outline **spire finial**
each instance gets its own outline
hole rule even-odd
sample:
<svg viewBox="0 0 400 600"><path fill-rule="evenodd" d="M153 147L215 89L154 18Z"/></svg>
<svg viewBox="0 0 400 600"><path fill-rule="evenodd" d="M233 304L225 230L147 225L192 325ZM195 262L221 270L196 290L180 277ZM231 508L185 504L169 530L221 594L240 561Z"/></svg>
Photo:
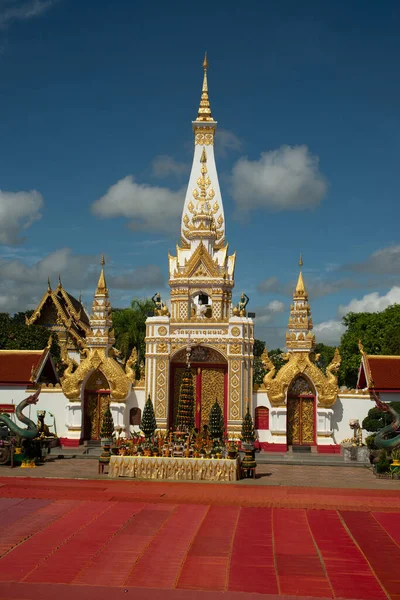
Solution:
<svg viewBox="0 0 400 600"><path fill-rule="evenodd" d="M62 286L60 273L59 272L58 279L58 287L60 287L61 289Z"/></svg>
<svg viewBox="0 0 400 600"><path fill-rule="evenodd" d="M48 276L48 292L50 293L52 291L50 282L50 278Z"/></svg>
<svg viewBox="0 0 400 600"><path fill-rule="evenodd" d="M103 252L102 255L100 263L103 267L105 265L105 261L104 254Z"/></svg>
<svg viewBox="0 0 400 600"><path fill-rule="evenodd" d="M300 253L299 263L298 263L301 268L303 265L303 263L302 254Z"/></svg>
<svg viewBox="0 0 400 600"><path fill-rule="evenodd" d="M196 121L213 121L208 94L208 90L207 71L209 66L208 62L207 53L206 53L202 64L204 72L202 90L202 92L198 114Z"/></svg>

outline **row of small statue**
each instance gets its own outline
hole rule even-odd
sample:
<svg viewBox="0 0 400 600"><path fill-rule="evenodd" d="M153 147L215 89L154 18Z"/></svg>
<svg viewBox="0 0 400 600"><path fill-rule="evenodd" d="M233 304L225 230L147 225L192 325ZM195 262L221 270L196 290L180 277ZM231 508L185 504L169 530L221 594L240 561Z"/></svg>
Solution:
<svg viewBox="0 0 400 600"><path fill-rule="evenodd" d="M163 301L159 292L156 292L152 298L154 305L154 312L155 316L170 316L168 308ZM233 309L233 315L237 316L246 317L246 308L249 301L249 297L243 292L238 303ZM200 298L197 304L193 304L192 310L193 310L195 316L203 319L207 318L207 311L212 307L208 304L204 304Z"/></svg>

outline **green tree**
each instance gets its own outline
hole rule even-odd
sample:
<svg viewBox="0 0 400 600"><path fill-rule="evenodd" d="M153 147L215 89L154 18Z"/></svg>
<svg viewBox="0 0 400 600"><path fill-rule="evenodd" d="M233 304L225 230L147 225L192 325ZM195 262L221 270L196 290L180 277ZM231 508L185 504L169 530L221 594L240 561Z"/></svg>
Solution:
<svg viewBox="0 0 400 600"><path fill-rule="evenodd" d="M352 388L356 386L361 357L358 345L359 340L361 340L366 353L375 355L396 354L400 353L400 305L392 305L383 311L374 313L348 313L343 319L343 323L347 328L341 339L340 350L342 361L339 373L339 384Z"/></svg>
<svg viewBox="0 0 400 600"><path fill-rule="evenodd" d="M154 305L151 299L140 299L136 298L132 300L131 307L123 309L113 309L112 316L116 342L115 343L116 348L121 352L121 358L125 361L128 359L134 347L138 350L138 363L145 359L145 348L146 318L154 314Z"/></svg>
<svg viewBox="0 0 400 600"><path fill-rule="evenodd" d="M253 375L253 384L262 384L264 376L267 372L264 368L262 364L261 355L265 348L265 342L261 342L260 340L255 340L255 348L257 343L257 350L254 350ZM285 360L283 358L283 351L279 348L268 351L268 355L275 367L277 373L284 364L285 364Z"/></svg>
<svg viewBox="0 0 400 600"><path fill-rule="evenodd" d="M209 420L209 429L210 437L214 440L222 440L223 436L224 426L224 420L221 408L217 400L216 399L210 411Z"/></svg>
<svg viewBox="0 0 400 600"><path fill-rule="evenodd" d="M326 374L326 368L332 360L334 356L335 351L335 347L333 346L326 345L322 343L318 343L315 348L315 354L320 355L317 361L316 360L316 365Z"/></svg>
<svg viewBox="0 0 400 600"><path fill-rule="evenodd" d="M47 346L51 332L46 327L39 325L26 325L25 320L25 316L31 316L32 310L25 313L20 312L11 317L8 313L0 313L0 349L19 350L42 350ZM50 349L55 365L59 373L64 370L61 359L61 353L57 335L52 332L52 343Z"/></svg>
<svg viewBox="0 0 400 600"><path fill-rule="evenodd" d="M246 413L243 419L242 424L241 437L244 442L250 443L256 441L256 432L254 427L253 420L249 409L249 405L247 402L247 408Z"/></svg>
<svg viewBox="0 0 400 600"><path fill-rule="evenodd" d="M114 433L114 423L112 415L110 408L110 404L109 402L107 408L104 413L101 428L100 434L102 439L112 440Z"/></svg>
<svg viewBox="0 0 400 600"><path fill-rule="evenodd" d="M153 436L157 426L154 410L153 404L149 393L147 401L146 401L142 416L141 425L141 429L144 434L146 439L150 438Z"/></svg>
<svg viewBox="0 0 400 600"><path fill-rule="evenodd" d="M194 427L194 417L195 403L193 379L193 374L191 368L187 367L185 370L181 381L179 398L176 424L179 431L191 432Z"/></svg>

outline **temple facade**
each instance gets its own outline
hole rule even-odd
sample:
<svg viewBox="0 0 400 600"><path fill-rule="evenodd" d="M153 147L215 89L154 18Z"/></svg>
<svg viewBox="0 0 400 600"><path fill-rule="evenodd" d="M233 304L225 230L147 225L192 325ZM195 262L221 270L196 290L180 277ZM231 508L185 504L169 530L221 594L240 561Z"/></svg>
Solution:
<svg viewBox="0 0 400 600"><path fill-rule="evenodd" d="M181 380L188 354L196 383L196 424L198 428L207 423L212 404L218 399L229 432L239 432L246 400L252 400L254 324L246 312L247 297L243 294L237 307L232 307L236 253L230 254L226 237L224 212L214 155L214 145L217 123L212 116L208 92L207 72L208 66L206 57L203 64L204 74L201 99L197 117L193 122L194 142L193 162L181 218L181 236L174 255L169 255L170 310L159 296L156 300L156 315L147 319L146 340L146 393L153 399L158 426L163 429L174 427Z"/></svg>

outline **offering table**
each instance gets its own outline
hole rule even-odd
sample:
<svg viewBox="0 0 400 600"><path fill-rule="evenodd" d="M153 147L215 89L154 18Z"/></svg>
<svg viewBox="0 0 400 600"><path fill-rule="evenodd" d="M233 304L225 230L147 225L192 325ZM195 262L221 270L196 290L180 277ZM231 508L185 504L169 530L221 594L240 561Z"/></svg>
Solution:
<svg viewBox="0 0 400 600"><path fill-rule="evenodd" d="M157 457L131 456L118 456L112 455L110 459L108 476L112 478L123 477L157 480L156 479L190 481L216 481L225 482L240 480L240 459L213 459L191 458Z"/></svg>

